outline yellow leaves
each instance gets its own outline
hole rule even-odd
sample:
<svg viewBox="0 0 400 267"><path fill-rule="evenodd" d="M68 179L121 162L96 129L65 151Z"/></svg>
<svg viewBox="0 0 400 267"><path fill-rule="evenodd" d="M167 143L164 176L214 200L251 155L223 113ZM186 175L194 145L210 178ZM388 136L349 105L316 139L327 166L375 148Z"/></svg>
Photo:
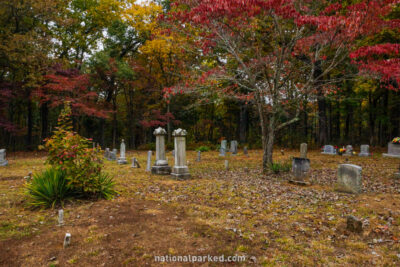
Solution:
<svg viewBox="0 0 400 267"><path fill-rule="evenodd" d="M152 33L157 28L159 24L157 18L162 12L162 7L154 3L148 3L140 5L133 2L130 7L125 10L122 18L126 20L129 25L136 29L136 30L140 36L145 36Z"/></svg>

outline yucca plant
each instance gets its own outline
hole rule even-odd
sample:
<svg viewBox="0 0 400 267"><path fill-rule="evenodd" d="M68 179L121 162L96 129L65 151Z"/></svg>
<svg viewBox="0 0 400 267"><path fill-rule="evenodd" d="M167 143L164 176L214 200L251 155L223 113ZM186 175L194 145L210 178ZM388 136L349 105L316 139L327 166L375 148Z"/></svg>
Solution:
<svg viewBox="0 0 400 267"><path fill-rule="evenodd" d="M291 169L291 163L287 162L282 163L278 162L275 162L271 164L270 163L269 168L273 173L277 174L281 172L289 172Z"/></svg>
<svg viewBox="0 0 400 267"><path fill-rule="evenodd" d="M107 199L111 199L112 197L118 193L115 189L114 191L115 183L114 181L107 173L101 172L98 178L98 188L97 192L101 198Z"/></svg>
<svg viewBox="0 0 400 267"><path fill-rule="evenodd" d="M49 168L42 172L34 175L32 180L26 184L26 193L29 197L28 204L33 207L39 207L54 208L57 204L63 205L65 200L69 199L74 193L74 192L71 188L67 183L66 177L66 173L60 169L53 168Z"/></svg>

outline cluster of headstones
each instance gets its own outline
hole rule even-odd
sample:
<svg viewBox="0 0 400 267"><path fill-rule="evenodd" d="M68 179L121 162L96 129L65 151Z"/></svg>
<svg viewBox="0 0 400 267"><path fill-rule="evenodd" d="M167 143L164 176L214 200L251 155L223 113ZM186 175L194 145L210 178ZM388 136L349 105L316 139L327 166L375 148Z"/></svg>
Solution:
<svg viewBox="0 0 400 267"><path fill-rule="evenodd" d="M322 154L333 155L339 154L338 153L338 151L331 145L325 145L323 148ZM369 145L361 145L360 150L360 154L359 152L358 156L366 157L370 156L369 147ZM344 155L349 156L353 155L354 150L352 146L351 145L347 145L346 148Z"/></svg>
<svg viewBox="0 0 400 267"><path fill-rule="evenodd" d="M229 150L228 147L228 142L227 140L223 140L222 139L220 148L220 152L219 156L226 156L226 152L228 152L228 151L233 155L237 155L238 151L238 143L236 140L232 140L230 146ZM247 147L244 147L243 151L244 153L244 155L248 155L248 151Z"/></svg>

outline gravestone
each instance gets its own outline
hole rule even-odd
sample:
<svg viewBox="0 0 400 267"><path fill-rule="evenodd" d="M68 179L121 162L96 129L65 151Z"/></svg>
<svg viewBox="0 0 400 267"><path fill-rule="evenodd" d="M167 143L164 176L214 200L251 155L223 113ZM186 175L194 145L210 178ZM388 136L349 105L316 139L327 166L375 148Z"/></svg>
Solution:
<svg viewBox="0 0 400 267"><path fill-rule="evenodd" d="M109 160L114 161L118 160L117 159L117 154L116 149L112 149L114 150L110 152L110 155Z"/></svg>
<svg viewBox="0 0 400 267"><path fill-rule="evenodd" d="M156 136L156 158L155 165L151 167L151 172L154 174L163 175L167 175L171 173L171 168L172 167L168 166L168 161L166 160L165 149L165 135L168 133L162 128L160 127L155 130L153 134Z"/></svg>
<svg viewBox="0 0 400 267"><path fill-rule="evenodd" d="M307 158L307 143L302 143L300 146L300 158Z"/></svg>
<svg viewBox="0 0 400 267"><path fill-rule="evenodd" d="M0 166L6 166L8 165L8 161L6 159L6 149L0 149Z"/></svg>
<svg viewBox="0 0 400 267"><path fill-rule="evenodd" d="M150 149L148 152L147 158L147 162L146 171L149 171L147 172L151 171L151 160L152 152Z"/></svg>
<svg viewBox="0 0 400 267"><path fill-rule="evenodd" d="M111 149L107 148L106 147L104 156L108 161L110 158L110 150Z"/></svg>
<svg viewBox="0 0 400 267"><path fill-rule="evenodd" d="M229 161L227 160L226 159L224 163L225 167L225 170L229 170Z"/></svg>
<svg viewBox="0 0 400 267"><path fill-rule="evenodd" d="M220 152L219 156L226 156L227 146L227 140L222 140L221 143Z"/></svg>
<svg viewBox="0 0 400 267"><path fill-rule="evenodd" d="M199 162L201 161L201 151L198 151L197 156L197 157L196 161Z"/></svg>
<svg viewBox="0 0 400 267"><path fill-rule="evenodd" d="M337 191L351 193L361 193L362 189L362 168L359 166L351 164L340 164L338 170L337 178L337 182L335 190Z"/></svg>
<svg viewBox="0 0 400 267"><path fill-rule="evenodd" d="M294 181L304 181L306 177L307 179L309 168L310 170L310 160L306 158L300 158L294 157L292 160L292 172L294 177Z"/></svg>
<svg viewBox="0 0 400 267"><path fill-rule="evenodd" d="M174 156L175 163L171 173L172 176L178 179L185 179L190 178L190 175L186 159L186 137L187 133L186 130L180 129L181 128L174 130L172 134L174 136L174 140L175 158Z"/></svg>
<svg viewBox="0 0 400 267"><path fill-rule="evenodd" d="M348 145L346 146L346 150L344 154L344 155L348 156L352 156L353 154L353 149L352 145Z"/></svg>
<svg viewBox="0 0 400 267"><path fill-rule="evenodd" d="M119 163L117 164L126 164L129 162L126 159L126 147L124 141L124 140L123 138L120 146L120 156L117 162Z"/></svg>
<svg viewBox="0 0 400 267"><path fill-rule="evenodd" d="M369 145L361 145L360 150L359 156L364 157L362 156L366 157L370 156L369 147Z"/></svg>
<svg viewBox="0 0 400 267"><path fill-rule="evenodd" d="M62 209L61 208L58 212L58 225L61 226L64 224L64 213Z"/></svg>
<svg viewBox="0 0 400 267"><path fill-rule="evenodd" d="M247 157L248 153L248 149L246 145L243 150L244 155L246 155Z"/></svg>
<svg viewBox="0 0 400 267"><path fill-rule="evenodd" d="M65 248L69 246L70 246L71 240L71 235L70 233L66 233L63 244L64 249Z"/></svg>
<svg viewBox="0 0 400 267"><path fill-rule="evenodd" d="M326 145L323 147L323 151L322 154L335 155L336 155L336 149L331 145Z"/></svg>
<svg viewBox="0 0 400 267"><path fill-rule="evenodd" d="M140 168L140 165L138 161L134 156L132 159L132 163L131 168Z"/></svg>
<svg viewBox="0 0 400 267"><path fill-rule="evenodd" d="M236 155L237 154L238 146L238 142L236 140L232 140L231 142L230 151L232 154L232 155Z"/></svg>
<svg viewBox="0 0 400 267"><path fill-rule="evenodd" d="M391 142L389 142L388 145L388 153L384 153L383 156L384 157L389 157L400 158L400 144L395 144Z"/></svg>

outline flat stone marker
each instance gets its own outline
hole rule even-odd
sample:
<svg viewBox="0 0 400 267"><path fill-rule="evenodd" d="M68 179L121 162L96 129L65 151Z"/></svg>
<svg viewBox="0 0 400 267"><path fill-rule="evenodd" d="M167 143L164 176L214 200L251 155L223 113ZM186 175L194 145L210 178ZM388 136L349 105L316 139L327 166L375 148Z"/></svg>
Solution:
<svg viewBox="0 0 400 267"><path fill-rule="evenodd" d="M245 154L247 157L248 153L248 149L246 145L243 149L244 156Z"/></svg>
<svg viewBox="0 0 400 267"><path fill-rule="evenodd" d="M221 143L220 152L219 156L226 156L227 146L227 140L222 140Z"/></svg>
<svg viewBox="0 0 400 267"><path fill-rule="evenodd" d="M232 140L231 143L230 148L230 152L233 154L231 155L236 155L238 151L238 142L236 140Z"/></svg>
<svg viewBox="0 0 400 267"><path fill-rule="evenodd" d="M150 172L151 170L151 160L152 152L150 149L148 152L147 158L147 162L146 171Z"/></svg>
<svg viewBox="0 0 400 267"><path fill-rule="evenodd" d="M335 187L336 192L337 191L349 193L361 193L362 191L362 168L359 166L351 164L340 164L338 169L337 178L337 183Z"/></svg>
<svg viewBox="0 0 400 267"><path fill-rule="evenodd" d="M197 156L197 157L196 161L199 162L201 161L201 151L198 151Z"/></svg>
<svg viewBox="0 0 400 267"><path fill-rule="evenodd" d="M383 156L384 157L389 157L400 158L400 144L395 144L391 142L389 142L388 145L388 153L384 153Z"/></svg>
<svg viewBox="0 0 400 267"><path fill-rule="evenodd" d="M307 147L308 147L307 143L302 143L300 146L300 158L307 158Z"/></svg>
<svg viewBox="0 0 400 267"><path fill-rule="evenodd" d="M369 147L369 145L361 145L360 150L359 156L364 157L366 157L370 156Z"/></svg>
<svg viewBox="0 0 400 267"><path fill-rule="evenodd" d="M153 134L156 136L156 158L155 165L151 167L151 171L153 174L164 175L169 175L171 172L171 168L168 164L168 161L166 160L165 147L165 135L168 133L162 128L160 127L155 130Z"/></svg>
<svg viewBox="0 0 400 267"><path fill-rule="evenodd" d="M126 164L129 162L126 159L126 147L124 141L124 140L123 138L120 146L120 156L117 162L119 164Z"/></svg>
<svg viewBox="0 0 400 267"><path fill-rule="evenodd" d="M323 147L323 151L322 154L335 155L336 155L336 149L331 145L326 145Z"/></svg>
<svg viewBox="0 0 400 267"><path fill-rule="evenodd" d="M174 178L181 179L186 179L190 178L190 175L186 159L186 137L187 133L186 130L180 128L173 131L172 136L174 136L174 142L175 156L174 158L175 162L171 174Z"/></svg>
<svg viewBox="0 0 400 267"><path fill-rule="evenodd" d="M353 154L353 149L352 145L347 145L346 148L346 150L344 154L346 156L352 156Z"/></svg>
<svg viewBox="0 0 400 267"><path fill-rule="evenodd" d="M0 149L0 166L6 166L8 165L8 161L6 159L6 149Z"/></svg>

